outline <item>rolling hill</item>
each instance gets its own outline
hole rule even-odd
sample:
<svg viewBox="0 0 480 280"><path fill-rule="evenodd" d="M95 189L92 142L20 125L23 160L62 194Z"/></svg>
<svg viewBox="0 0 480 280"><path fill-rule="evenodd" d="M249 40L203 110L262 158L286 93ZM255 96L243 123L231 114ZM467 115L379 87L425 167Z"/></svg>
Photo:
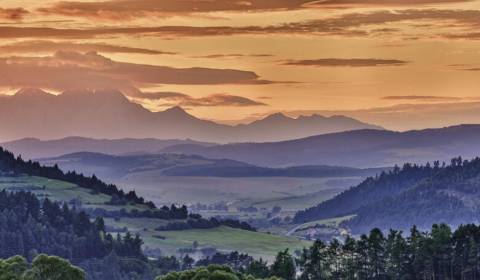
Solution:
<svg viewBox="0 0 480 280"><path fill-rule="evenodd" d="M190 248L194 241L198 241L199 249L206 247L215 248L223 252L236 250L257 256L271 259L275 253L286 248L299 249L310 243L295 238L278 236L225 226L219 226L204 228L193 228L189 230L179 231L170 230L166 231L159 231L158 228L167 226L171 223L194 221L201 221L198 215L185 217L185 211L180 207L155 209L141 198L117 189L114 185L108 185L94 177L87 177L71 172L64 173L56 167L43 167L36 162L26 161L14 157L10 152L0 149L0 191L15 192L31 192L40 199L47 198L52 201L69 204L79 210L84 210L93 217L104 216L107 231L113 233L123 233L127 231L139 234L145 242L143 246L151 251L160 250L173 254L178 254L180 249ZM228 242L217 236L221 234L230 234L236 237ZM121 203L115 203L122 194L126 200ZM262 251L265 247L269 250Z"/></svg>
<svg viewBox="0 0 480 280"><path fill-rule="evenodd" d="M383 129L380 127L364 123L357 120L341 116L325 117L315 115L307 117L290 118L280 114L273 115L246 125L231 126L200 119L193 116L180 107L175 107L159 112L152 112L126 98L121 92L113 90L103 90L91 91L87 90L67 91L56 96L38 89L24 89L11 96L0 96L0 126L2 130L0 141L9 141L29 137L35 137L41 139L55 139L76 136L113 139L122 138L193 139L201 141L222 143L248 141L277 141L297 138L326 133L367 128L374 129Z"/></svg>
<svg viewBox="0 0 480 280"><path fill-rule="evenodd" d="M345 167L327 166L299 166L284 168L271 168L261 167L237 161L226 159L210 159L199 156L178 154L147 154L119 156L96 153L81 152L50 158L40 159L41 163L51 166L57 164L64 170L76 170L89 175L94 174L102 178L114 180L136 173L143 173L147 172L151 177L153 173L163 176L180 176L187 177L191 176L204 177L301 177L308 178L343 177L372 176L384 170L383 168L361 169Z"/></svg>
<svg viewBox="0 0 480 280"><path fill-rule="evenodd" d="M172 146L177 147L193 145L197 146L208 146L215 145L211 143L201 142L190 140L164 140L149 138L151 139L116 139L112 140L106 139L96 139L81 137L68 137L63 139L53 140L41 140L34 138L28 138L2 143L0 145L16 154L21 155L23 158L34 159L50 157L57 157L62 155L80 152L85 152L100 153L116 155L139 154L157 153L163 149Z"/></svg>
<svg viewBox="0 0 480 280"><path fill-rule="evenodd" d="M480 152L480 125L460 125L445 128L398 132L382 130L358 130L321 135L289 141L262 143L246 143L230 144L205 147L192 145L186 146L175 146L164 148L163 152L190 154L195 154L210 158L227 158L257 165L273 167L304 165L331 165L357 167L361 168L400 165L405 162L420 163L437 160L448 161L452 158L460 155L466 158L476 157Z"/></svg>
<svg viewBox="0 0 480 280"><path fill-rule="evenodd" d="M413 224L422 229L429 229L433 223L446 223L453 226L470 223L478 223L480 214L478 204L480 197L480 158L464 161L460 158L454 158L449 166L443 166L438 162L433 165L426 165L422 166L406 164L402 169L398 168L374 178L366 179L363 183L340 194L335 197L316 206L297 213L294 220L299 223L321 219L353 215L354 217L342 223L349 228L355 233L362 233L376 227L386 230L390 228L408 230Z"/></svg>

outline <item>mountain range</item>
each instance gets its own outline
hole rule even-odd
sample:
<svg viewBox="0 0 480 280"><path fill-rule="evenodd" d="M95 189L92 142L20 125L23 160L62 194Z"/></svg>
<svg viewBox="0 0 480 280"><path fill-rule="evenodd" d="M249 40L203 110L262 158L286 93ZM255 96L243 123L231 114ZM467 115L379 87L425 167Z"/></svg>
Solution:
<svg viewBox="0 0 480 280"><path fill-rule="evenodd" d="M2 130L0 141L9 141L29 137L35 137L41 139L55 139L73 136L80 136L94 138L125 138L192 139L202 141L222 143L235 142L253 142L278 141L334 132L361 129L382 129L381 127L361 122L354 119L342 116L325 117L317 115L305 117L291 118L279 113L269 116L246 125L231 126L200 119L193 116L180 107L174 107L164 111L152 112L126 98L121 92L114 90L70 90L57 95L48 93L39 89L23 89L11 96L0 96L0 126Z"/></svg>
<svg viewBox="0 0 480 280"><path fill-rule="evenodd" d="M185 146L172 146L165 148L162 152L194 154L210 158L226 158L262 166L277 167L303 165L329 165L358 167L362 168L392 166L396 164L400 165L406 162L419 163L432 162L436 160L448 161L452 158L460 155L466 158L471 158L480 154L480 125L460 125L443 128L398 132L383 130L359 130L320 135L294 140L264 143L238 143L205 147L193 145Z"/></svg>

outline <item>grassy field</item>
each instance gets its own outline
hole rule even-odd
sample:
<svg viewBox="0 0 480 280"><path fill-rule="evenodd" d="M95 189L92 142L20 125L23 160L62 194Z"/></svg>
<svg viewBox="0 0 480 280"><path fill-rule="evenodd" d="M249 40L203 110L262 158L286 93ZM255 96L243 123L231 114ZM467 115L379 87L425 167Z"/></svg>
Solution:
<svg viewBox="0 0 480 280"><path fill-rule="evenodd" d="M165 255L179 255L179 249L191 249L194 242L197 241L199 248L209 248L213 247L220 251L226 252L233 251L238 251L249 254L256 257L260 257L270 260L281 250L288 248L292 251L308 246L310 242L301 240L295 237L287 237L257 232L252 232L223 226L218 228L208 229L199 229L175 231L156 231L155 228L164 225L170 221L146 218L135 219L133 218L123 218L116 221L112 219L105 219L106 225L121 229L125 227L131 232L139 233L144 241L144 247L151 249L160 249Z"/></svg>
<svg viewBox="0 0 480 280"><path fill-rule="evenodd" d="M136 209L140 210L147 209L145 205L137 205L117 206L105 204L110 200L110 195L100 194L94 194L89 190L78 186L74 184L62 181L49 179L41 177L29 176L22 176L18 177L0 177L0 190L18 191L22 190L31 192L35 194L40 198L48 198L53 201L58 201L69 202L73 199L81 202L83 207L90 208L102 208L108 210L119 210L122 208L126 208L127 210Z"/></svg>
<svg viewBox="0 0 480 280"><path fill-rule="evenodd" d="M226 252L236 250L249 254L255 257L261 257L265 259L272 260L279 251L289 248L291 252L293 252L311 244L306 241L301 241L297 238L280 236L263 233L253 232L225 227L213 228L215 229L199 230L148 232L144 237L145 245L151 248L159 248L166 253L175 254L178 248L191 248L194 241L198 241L199 247L214 247L221 251ZM159 235L166 239L161 239L157 237Z"/></svg>
<svg viewBox="0 0 480 280"><path fill-rule="evenodd" d="M178 254L178 248L190 248L194 241L198 242L200 247L214 247L224 252L235 250L271 260L277 252L286 248L293 250L300 249L309 244L294 237L285 237L262 233L252 232L224 227L202 230L170 231L155 231L156 228L173 221L145 218L122 218L119 220L105 219L106 225L118 229L126 228L130 231L141 235L145 243L145 247L156 249L161 249L164 254ZM55 201L68 201L76 199L82 202L83 207L92 208L101 208L109 210L118 210L123 207L129 209L140 209L144 206L132 205L126 206L115 206L104 204L110 200L109 195L99 194L92 194L90 190L66 182L38 177L23 176L19 177L0 177L0 190L5 189L12 191L30 191L41 197L46 197ZM163 236L165 239L157 238Z"/></svg>
<svg viewBox="0 0 480 280"><path fill-rule="evenodd" d="M316 205L319 200L324 200L332 197L336 194L360 182L362 178L358 177L346 178L292 178L272 177L252 178L229 178L207 177L179 177L159 176L153 172L143 172L130 175L114 183L128 190L135 189L137 193L147 197L159 205L175 203L180 204L187 204L200 203L209 204L224 201L235 207L239 206L246 207L256 204L260 207L272 207L278 204L290 210L295 211Z"/></svg>
<svg viewBox="0 0 480 280"><path fill-rule="evenodd" d="M52 200L57 201L69 201L73 199L78 199L84 204L103 204L111 199L108 195L100 194L93 194L87 189L78 187L77 185L61 181L48 179L40 177L28 176L21 176L19 177L0 177L0 188L1 190L5 189L13 191L18 190L23 190L30 191L41 197L47 197Z"/></svg>

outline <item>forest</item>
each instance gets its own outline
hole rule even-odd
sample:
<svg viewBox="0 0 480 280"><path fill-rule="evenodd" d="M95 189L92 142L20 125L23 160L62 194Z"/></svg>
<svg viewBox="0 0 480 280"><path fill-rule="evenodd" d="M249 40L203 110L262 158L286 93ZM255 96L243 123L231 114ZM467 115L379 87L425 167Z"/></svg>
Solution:
<svg viewBox="0 0 480 280"><path fill-rule="evenodd" d="M456 227L462 224L478 223L479 212L475 202L480 198L480 194L478 186L480 182L480 158L475 158L471 160L464 160L460 157L452 159L449 165L437 161L432 164L419 165L406 163L402 168L396 167L389 171L367 179L357 186L345 191L337 196L314 207L299 212L295 215L294 222L299 223L321 219L354 215L354 217L341 224L355 234L367 233L371 228L378 228L385 230L392 228L407 230L413 225L417 225L418 229L427 230L435 223L445 223Z"/></svg>
<svg viewBox="0 0 480 280"><path fill-rule="evenodd" d="M172 273L157 279L162 280L191 279L265 279L269 277L276 277L287 280L334 280L338 279L353 280L367 280L371 279L394 280L437 279L452 280L457 279L474 280L480 278L480 226L471 224L459 226L454 232L447 224L434 224L429 232L421 232L413 226L408 234L395 230L391 230L384 234L380 229L372 229L369 234L364 234L357 238L348 237L341 241L335 239L328 243L318 240L312 246L292 255L288 250L279 252L274 262L270 265L261 260L255 260L246 256L242 258L211 258L218 260L209 262L198 262L204 268L191 270L181 273ZM207 266L213 264L231 266L228 270L221 269L223 277L212 276L219 266ZM237 274L229 269L234 268Z"/></svg>

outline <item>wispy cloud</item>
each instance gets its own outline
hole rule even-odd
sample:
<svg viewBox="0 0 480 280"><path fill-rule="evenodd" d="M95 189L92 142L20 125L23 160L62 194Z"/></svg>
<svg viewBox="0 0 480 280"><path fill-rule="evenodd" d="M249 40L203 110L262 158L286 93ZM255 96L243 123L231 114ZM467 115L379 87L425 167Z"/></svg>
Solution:
<svg viewBox="0 0 480 280"><path fill-rule="evenodd" d="M153 101L167 101L159 105L164 106L174 106L197 107L206 107L225 106L238 107L261 106L267 106L267 104L250 99L245 97L223 93L214 94L204 97L199 98L195 98L189 95L181 93L173 92L157 92L149 93L144 92L133 95L135 96L132 97L136 98L145 99Z"/></svg>
<svg viewBox="0 0 480 280"><path fill-rule="evenodd" d="M83 1L62 1L46 7L40 8L39 11L43 13L74 17L91 18L102 20L107 20L124 21L144 17L159 16L189 15L193 14L232 11L245 12L253 12L283 10L294 10L308 8L341 8L362 6L366 5L379 7L386 6L407 6L461 2L467 2L470 0L360 0L325 0L321 1L309 0L251 0L247 1L229 0L201 1L203 0L110 0L106 1L85 2Z"/></svg>
<svg viewBox="0 0 480 280"><path fill-rule="evenodd" d="M480 10L412 9L406 10L382 10L360 13L349 13L333 17L265 26L160 26L138 27L101 27L86 29L67 28L63 29L38 27L0 26L0 38L90 38L121 35L181 37L218 36L278 34L304 34L312 36L332 35L339 36L379 36L378 27L382 25L412 21L432 21L436 24L457 27L456 33L450 33L441 29L441 31L429 32L427 38L437 38L452 39L456 38L477 39L477 31L480 24ZM404 36L409 37L409 30L401 30L405 32ZM373 31L366 27L376 26ZM392 31L394 27L390 26L388 30ZM458 27L463 27L462 31L458 31ZM433 31L430 27L427 31Z"/></svg>
<svg viewBox="0 0 480 280"><path fill-rule="evenodd" d="M459 101L463 99L459 97L447 96L433 96L409 95L406 95L402 96L386 96L381 98L384 100L405 101Z"/></svg>
<svg viewBox="0 0 480 280"><path fill-rule="evenodd" d="M328 67L363 67L386 66L399 66L404 65L408 63L407 61L390 59L372 59L374 58L363 59L353 58L349 59L329 58L324 59L304 60L289 60L284 62L283 65L302 66Z"/></svg>
<svg viewBox="0 0 480 280"><path fill-rule="evenodd" d="M28 13L29 15L29 11L23 8L1 8L0 6L0 19L15 21L17 21L22 20Z"/></svg>
<svg viewBox="0 0 480 280"><path fill-rule="evenodd" d="M227 0L206 1L192 0L113 0L108 1L94 2L66 1L59 2L48 7L39 8L39 11L48 14L57 14L65 16L92 18L104 20L129 20L140 17L153 16L164 16L183 15L227 11L254 11L277 10L289 10L302 8L304 4L315 1L309 0L251 0L247 1Z"/></svg>
<svg viewBox="0 0 480 280"><path fill-rule="evenodd" d="M41 40L30 40L4 45L0 45L0 52L5 53L21 53L44 52L51 52L53 53L60 50L64 51L89 52L125 53L153 54L151 55L167 54L172 55L177 53L140 48L137 48L113 45L104 43L91 43L69 42L61 42Z"/></svg>

